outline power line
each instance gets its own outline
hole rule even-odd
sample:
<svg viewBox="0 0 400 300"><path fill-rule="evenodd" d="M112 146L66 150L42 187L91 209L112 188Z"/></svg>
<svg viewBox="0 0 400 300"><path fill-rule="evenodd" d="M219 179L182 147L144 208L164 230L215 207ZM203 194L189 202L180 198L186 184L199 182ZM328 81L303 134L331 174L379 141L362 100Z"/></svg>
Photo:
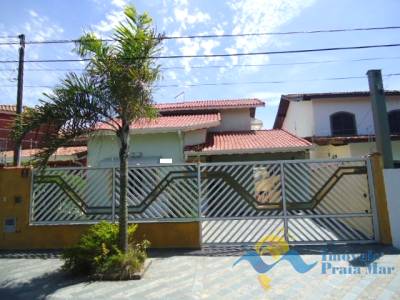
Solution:
<svg viewBox="0 0 400 300"><path fill-rule="evenodd" d="M398 47L400 46L399 42L394 44L388 44L366 45L357 46L339 47L322 48L312 49L303 49L293 50L275 51L253 52L243 53L221 54L211 54L189 55L175 55L157 56L149 57L155 59L167 59L190 58L203 58L226 57L255 56L264 55L290 54L303 53L324 52L346 50L355 50L377 48ZM74 62L91 61L91 58L84 58L80 59L53 59L31 60L25 60L26 63L43 63L66 62ZM19 61L15 60L4 60L0 62L1 63L15 63ZM144 59L147 57L133 57L125 59L127 61L135 59Z"/></svg>
<svg viewBox="0 0 400 300"><path fill-rule="evenodd" d="M305 31L298 31L276 32L269 32L253 33L231 34L223 34L201 35L177 36L167 36L166 39L182 39L205 38L211 38L234 37L258 36L269 35L282 35L305 34L328 33L348 32L357 31L362 31L385 30L389 30L400 29L400 26L385 26L383 27L377 27L357 28L353 28L331 29L325 29Z"/></svg>
<svg viewBox="0 0 400 300"><path fill-rule="evenodd" d="M343 62L359 62L366 61L389 60L393 60L400 59L400 57L371 57L367 58L336 60L323 60L309 61L299 62L277 63L253 64L244 64L222 65L195 65L189 67L191 68L196 69L219 68L252 67L287 66L298 65L321 64L325 64ZM45 71L47 72L52 71L56 72L83 71L85 70L82 68L32 68L28 69L25 69L25 71L32 72L38 72ZM171 67L161 67L160 69L164 70L185 69L185 66L175 66ZM16 68L9 68L7 69L0 69L0 71L16 71Z"/></svg>
<svg viewBox="0 0 400 300"><path fill-rule="evenodd" d="M274 32L243 33L233 34L211 34L197 35L175 36L161 36L160 38L163 40L186 39L211 38L224 38L245 37L254 36L279 35L287 35L308 34L331 33L362 31L390 30L400 29L400 26L385 26L381 27L367 27L351 28L329 29L306 30L298 31ZM54 40L39 40L27 41L26 44L51 44L70 43L74 43L79 42L79 39L56 39ZM116 39L108 38L104 38L100 41L109 42L116 41ZM18 42L2 42L0 45L7 45L18 44Z"/></svg>
<svg viewBox="0 0 400 300"><path fill-rule="evenodd" d="M216 65L190 66L190 68L198 69L207 68L220 68L243 67L253 67L276 66L297 65L320 64L332 63L343 62L355 62L368 61L383 60L400 59L400 57L374 57L370 58L365 58L345 60L325 60L309 61L299 62L277 63L255 64L245 64L223 65ZM172 69L186 69L182 66L178 66L176 67L170 67L160 68L165 70Z"/></svg>
<svg viewBox="0 0 400 300"><path fill-rule="evenodd" d="M238 82L223 82L207 83L185 84L156 85L155 87L159 88L180 87L192 87L201 86L236 85L242 85L265 84L278 84L298 82L328 81L346 80L359 79L366 79L366 76L347 76L343 77L339 77L319 78L308 79L292 80L287 80L265 81L260 81ZM40 85L26 85L23 87L32 88L54 88L54 86ZM383 76L384 77L389 77L400 76L400 73L391 73ZM0 85L0 87L16 87L13 85Z"/></svg>
<svg viewBox="0 0 400 300"><path fill-rule="evenodd" d="M56 72L60 71L64 72L73 71L84 71L84 69L80 68L82 69L67 68L63 69L51 68L32 68L30 69L26 69L23 71L28 72L37 72L45 71L47 72L52 71ZM5 71L14 71L17 69L10 68L8 69L0 69L0 72Z"/></svg>
<svg viewBox="0 0 400 300"><path fill-rule="evenodd" d="M309 79L295 80L291 80L285 81L287 80L267 81L261 81L239 82L229 82L209 83L205 83L187 84L181 85L177 84L167 85L161 85L155 86L159 88L176 87L188 87L205 86L232 85L236 85L271 84L278 84L298 82L302 82L323 81L335 81L339 80L362 79L366 79L366 76L348 76L346 77L342 77L320 78ZM400 76L400 73L393 73L382 76L385 77Z"/></svg>
<svg viewBox="0 0 400 300"><path fill-rule="evenodd" d="M24 85L24 88L54 88L54 86L40 85ZM0 88L12 88L17 87L16 85L0 85Z"/></svg>
<svg viewBox="0 0 400 300"><path fill-rule="evenodd" d="M11 35L7 35L3 36L0 36L0 39L17 39L18 37L18 35L13 36ZM19 44L19 42L15 42L16 44ZM14 43L14 42L10 42L10 43Z"/></svg>

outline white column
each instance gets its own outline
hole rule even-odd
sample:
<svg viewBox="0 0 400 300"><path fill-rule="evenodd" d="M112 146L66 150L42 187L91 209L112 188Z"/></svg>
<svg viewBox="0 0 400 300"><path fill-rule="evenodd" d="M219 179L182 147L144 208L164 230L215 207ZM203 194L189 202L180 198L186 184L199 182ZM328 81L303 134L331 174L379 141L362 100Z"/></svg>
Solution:
<svg viewBox="0 0 400 300"><path fill-rule="evenodd" d="M390 225L392 237L393 246L400 249L400 169L384 169L383 171L388 209Z"/></svg>

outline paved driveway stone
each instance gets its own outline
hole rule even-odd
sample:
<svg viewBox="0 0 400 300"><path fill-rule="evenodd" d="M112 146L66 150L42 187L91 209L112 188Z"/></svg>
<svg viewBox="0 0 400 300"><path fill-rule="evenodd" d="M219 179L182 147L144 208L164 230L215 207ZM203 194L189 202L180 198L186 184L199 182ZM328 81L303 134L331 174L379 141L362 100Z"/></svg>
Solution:
<svg viewBox="0 0 400 300"><path fill-rule="evenodd" d="M154 252L151 266L141 281L109 282L91 282L84 279L71 279L60 271L62 263L57 256L46 254L0 253L0 299L114 299L261 299L400 299L400 253L393 249L377 246L356 246L341 248L320 248L306 247L298 249L303 260L308 264L318 261L317 265L307 273L299 274L288 261L281 261L265 274L271 279L270 288L265 290L258 281L258 274L248 261L242 261L233 268L233 264L245 251L225 248L221 249L206 249L202 251L182 252ZM333 266L346 268L360 266L361 274L332 274L332 270L322 275L322 253L327 250L333 255L346 254L357 255L372 250L376 253L384 253L366 263L352 256L351 261L331 261ZM392 274L367 274L367 268L375 264L394 268ZM276 260L270 256L262 256L263 262L270 264Z"/></svg>

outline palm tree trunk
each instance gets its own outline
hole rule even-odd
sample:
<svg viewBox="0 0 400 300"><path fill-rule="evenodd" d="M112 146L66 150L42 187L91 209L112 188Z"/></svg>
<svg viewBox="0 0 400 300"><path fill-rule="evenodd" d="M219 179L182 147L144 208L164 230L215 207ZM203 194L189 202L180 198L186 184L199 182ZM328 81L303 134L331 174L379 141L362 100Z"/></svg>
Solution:
<svg viewBox="0 0 400 300"><path fill-rule="evenodd" d="M122 252L125 253L128 251L128 221L127 198L128 174L128 156L129 134L129 125L123 125L121 132L119 136L120 140L120 151L119 155L120 163L120 184L119 223L119 247Z"/></svg>

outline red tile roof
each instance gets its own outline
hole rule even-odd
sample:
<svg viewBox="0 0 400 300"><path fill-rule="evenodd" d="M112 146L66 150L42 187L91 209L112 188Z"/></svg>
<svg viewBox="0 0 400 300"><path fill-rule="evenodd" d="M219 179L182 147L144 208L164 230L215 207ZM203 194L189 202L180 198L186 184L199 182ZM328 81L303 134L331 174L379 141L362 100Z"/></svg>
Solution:
<svg viewBox="0 0 400 300"><path fill-rule="evenodd" d="M0 113L5 113L16 114L16 105L4 104L0 104ZM23 110L25 110L27 106L23 106Z"/></svg>
<svg viewBox="0 0 400 300"><path fill-rule="evenodd" d="M181 130L192 130L196 129L214 127L219 125L221 119L219 113L214 114L209 114L187 115L165 116L161 116L156 118L152 120L146 119L140 119L132 124L130 127L134 132L157 132ZM106 130L110 128L107 124L102 124L96 129L102 130Z"/></svg>
<svg viewBox="0 0 400 300"><path fill-rule="evenodd" d="M0 104L0 112L5 113L16 113L16 106L14 105Z"/></svg>
<svg viewBox="0 0 400 300"><path fill-rule="evenodd" d="M202 110L229 109L227 108L249 108L265 106L264 102L258 99L254 98L230 99L208 100L197 100L181 102L171 103L163 103L155 104L155 107L160 111L164 112L162 111ZM16 113L16 105L0 104L0 112Z"/></svg>
<svg viewBox="0 0 400 300"><path fill-rule="evenodd" d="M275 152L296 151L308 149L313 145L309 141L295 136L283 130L255 130L257 131L234 132L219 132L209 133L205 144L193 146L187 146L184 151L191 152L197 152L205 154L212 154L257 153Z"/></svg>
<svg viewBox="0 0 400 300"><path fill-rule="evenodd" d="M182 102L172 103L161 103L154 105L158 110L162 112L172 111L181 111L204 110L214 110L218 109L239 108L252 108L256 107L265 106L265 104L263 101L253 98L255 99L243 99L221 100L202 100Z"/></svg>

